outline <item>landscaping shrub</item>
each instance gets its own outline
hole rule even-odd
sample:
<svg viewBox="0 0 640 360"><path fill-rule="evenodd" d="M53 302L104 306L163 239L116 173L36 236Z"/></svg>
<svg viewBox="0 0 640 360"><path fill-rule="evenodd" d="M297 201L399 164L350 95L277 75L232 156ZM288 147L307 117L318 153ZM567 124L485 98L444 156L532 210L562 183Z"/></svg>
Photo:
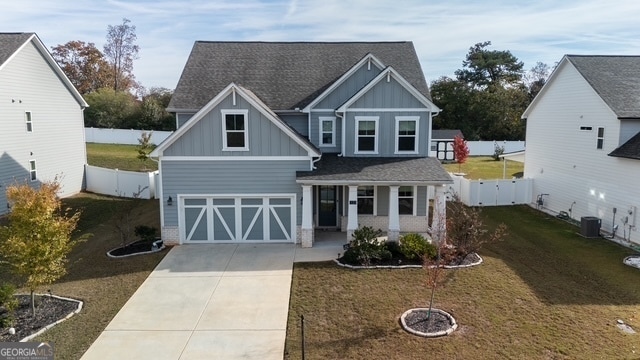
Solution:
<svg viewBox="0 0 640 360"><path fill-rule="evenodd" d="M144 225L140 225L135 227L134 232L136 236L140 238L140 240L145 241L151 242L156 240L157 234L157 229L154 227L152 227Z"/></svg>
<svg viewBox="0 0 640 360"><path fill-rule="evenodd" d="M407 234L401 237L399 247L402 255L408 259L420 259L426 256L430 258L435 258L437 254L437 250L436 246L428 242L422 235L414 233L410 233L412 234Z"/></svg>
<svg viewBox="0 0 640 360"><path fill-rule="evenodd" d="M350 259L352 264L355 263L367 266L371 264L372 262L391 258L391 252L386 249L385 243L377 241L377 239L382 233L381 229L375 230L371 227L363 227L354 231L349 249L345 252L344 257L345 260Z"/></svg>
<svg viewBox="0 0 640 360"><path fill-rule="evenodd" d="M448 203L447 212L447 242L454 246L459 255L465 256L471 253L477 253L484 244L495 242L502 240L506 234L506 225L500 224L491 234L482 220L480 208L465 206L455 195L452 200Z"/></svg>
<svg viewBox="0 0 640 360"><path fill-rule="evenodd" d="M5 284L0 287L0 328L4 328L9 327L12 325L14 318L14 312L18 305L18 301L15 296L15 287L9 284Z"/></svg>

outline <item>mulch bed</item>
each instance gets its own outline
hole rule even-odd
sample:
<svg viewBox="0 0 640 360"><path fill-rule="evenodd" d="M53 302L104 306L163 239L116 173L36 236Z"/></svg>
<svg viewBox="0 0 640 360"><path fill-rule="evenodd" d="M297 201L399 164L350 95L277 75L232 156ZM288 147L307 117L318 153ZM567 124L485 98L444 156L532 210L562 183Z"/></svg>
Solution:
<svg viewBox="0 0 640 360"><path fill-rule="evenodd" d="M64 318L71 313L78 309L78 303L73 301L65 300L54 297L46 296L36 296L35 302L36 304L36 316L33 318L31 307L31 299L30 295L16 295L19 305L14 314L14 322L13 326L17 332L13 335L9 335L8 328L0 328L0 342L17 342L26 337L55 322Z"/></svg>
<svg viewBox="0 0 640 360"><path fill-rule="evenodd" d="M392 267L397 266L413 266L415 267L423 265L421 259L408 259L401 257L395 257L391 259L382 261L372 261L370 266ZM466 267L478 263L481 259L477 253L471 253L465 256L458 255L454 257L447 263L443 263L442 265L454 267ZM354 266L363 266L363 264L344 261L344 257L341 257L336 260L342 264L346 264Z"/></svg>
<svg viewBox="0 0 640 360"><path fill-rule="evenodd" d="M109 251L109 255L118 257L119 256L133 255L134 254L149 252L153 250L153 245L154 241L140 240L127 245L124 247L120 247L113 250Z"/></svg>
<svg viewBox="0 0 640 360"><path fill-rule="evenodd" d="M448 317L441 313L432 311L430 320L428 320L428 311L420 310L415 310L406 316L405 321L406 326L413 330L425 333L434 333L444 331L452 327L450 320Z"/></svg>

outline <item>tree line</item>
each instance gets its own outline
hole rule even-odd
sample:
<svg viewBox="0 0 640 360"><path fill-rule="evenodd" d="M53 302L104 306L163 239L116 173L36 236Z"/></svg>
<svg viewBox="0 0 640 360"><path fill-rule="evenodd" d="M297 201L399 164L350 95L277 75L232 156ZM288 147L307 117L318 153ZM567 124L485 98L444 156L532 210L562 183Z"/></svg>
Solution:
<svg viewBox="0 0 640 360"><path fill-rule="evenodd" d="M471 47L462 63L462 68L455 71L454 77L443 76L430 84L432 100L442 111L433 120L433 129L460 129L466 140L524 140L526 125L520 116L545 83L550 73L550 66L540 62L528 71L524 71L524 64L508 50L490 50L491 41L478 43ZM62 69L90 106L85 111L85 126L111 128L135 128L149 130L175 130L175 119L166 109L173 93L169 88L153 87L147 89L137 82L133 73L133 60L138 58L139 47L136 43L136 28L126 17L121 24L107 27L106 44L101 52L94 44L76 40L52 47L52 55Z"/></svg>
<svg viewBox="0 0 640 360"><path fill-rule="evenodd" d="M133 73L133 61L138 58L140 48L136 43L137 38L135 25L132 25L129 19L124 18L121 24L107 27L106 42L101 52L94 43L75 40L52 47L52 56L89 105L85 112L85 126L90 127L117 128L136 128L148 130L175 130L175 118L165 110L174 91L160 87L152 87L147 89L137 82Z"/></svg>

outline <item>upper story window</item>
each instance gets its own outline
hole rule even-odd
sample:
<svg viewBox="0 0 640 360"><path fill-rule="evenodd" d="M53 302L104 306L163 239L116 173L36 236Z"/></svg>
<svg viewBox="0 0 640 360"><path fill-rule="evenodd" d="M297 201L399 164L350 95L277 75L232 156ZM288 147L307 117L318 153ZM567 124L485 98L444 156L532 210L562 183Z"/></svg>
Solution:
<svg viewBox="0 0 640 360"><path fill-rule="evenodd" d="M597 149L603 149L604 139L604 127L598 127L597 130Z"/></svg>
<svg viewBox="0 0 640 360"><path fill-rule="evenodd" d="M418 152L418 123L419 117L415 116L398 116L396 119L396 153L410 153L414 154Z"/></svg>
<svg viewBox="0 0 640 360"><path fill-rule="evenodd" d="M356 124L356 136L355 153L372 153L374 154L378 152L378 117L366 116L355 116Z"/></svg>
<svg viewBox="0 0 640 360"><path fill-rule="evenodd" d="M398 192L398 196L399 214L404 215L414 215L414 194L415 194L413 186L400 186Z"/></svg>
<svg viewBox="0 0 640 360"><path fill-rule="evenodd" d="M222 110L223 127L222 125L223 133L223 150L232 151L248 151L248 110Z"/></svg>
<svg viewBox="0 0 640 360"><path fill-rule="evenodd" d="M37 179L36 165L36 161L34 160L30 160L29 163L30 181L36 181Z"/></svg>
<svg viewBox="0 0 640 360"><path fill-rule="evenodd" d="M374 215L375 201L375 186L359 186L357 190L357 202L358 214Z"/></svg>
<svg viewBox="0 0 640 360"><path fill-rule="evenodd" d="M31 132L33 131L32 118L32 113L29 111L28 111L26 112L25 113L26 130L27 132Z"/></svg>
<svg viewBox="0 0 640 360"><path fill-rule="evenodd" d="M335 146L335 117L319 117L320 125L320 146Z"/></svg>

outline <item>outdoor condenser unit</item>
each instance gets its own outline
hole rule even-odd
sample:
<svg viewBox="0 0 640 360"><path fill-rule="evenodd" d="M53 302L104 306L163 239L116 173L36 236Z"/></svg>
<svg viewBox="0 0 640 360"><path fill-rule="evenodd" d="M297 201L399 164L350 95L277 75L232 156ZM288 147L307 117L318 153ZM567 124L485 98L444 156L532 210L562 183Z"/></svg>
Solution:
<svg viewBox="0 0 640 360"><path fill-rule="evenodd" d="M581 217L581 235L587 238L594 238L599 237L600 230L601 224L601 219L596 217L588 216L586 217Z"/></svg>

